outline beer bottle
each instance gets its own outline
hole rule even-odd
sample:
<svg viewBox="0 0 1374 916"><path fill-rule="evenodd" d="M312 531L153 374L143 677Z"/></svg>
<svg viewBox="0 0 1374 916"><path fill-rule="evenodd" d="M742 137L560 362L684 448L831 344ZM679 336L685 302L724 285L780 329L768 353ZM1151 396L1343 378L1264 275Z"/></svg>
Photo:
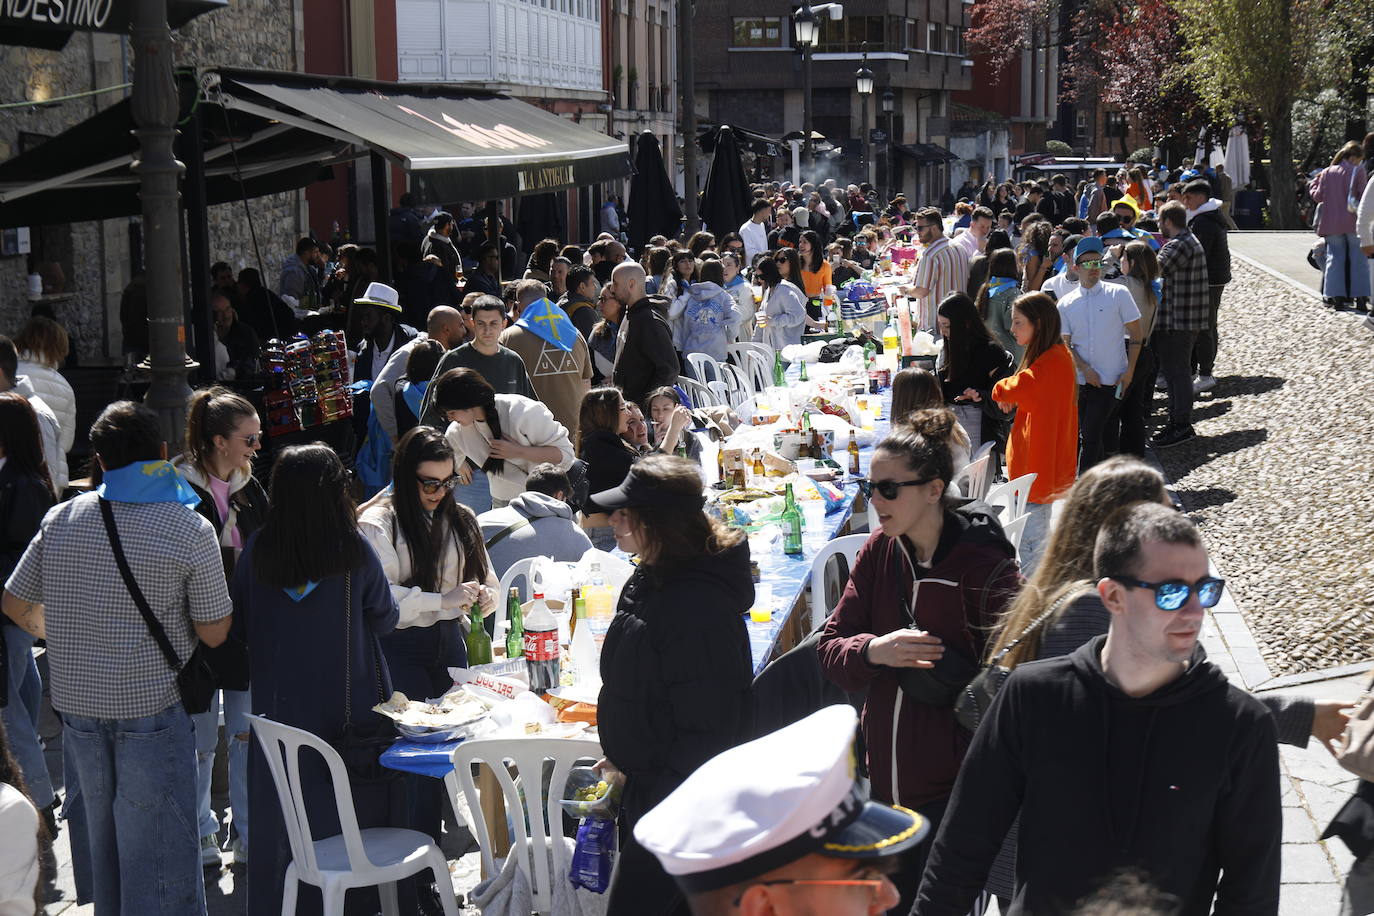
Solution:
<svg viewBox="0 0 1374 916"><path fill-rule="evenodd" d="M775 358L773 370L774 384L778 387L786 387L785 371L780 351L775 351Z"/></svg>
<svg viewBox="0 0 1374 916"><path fill-rule="evenodd" d="M783 529L783 550L786 555L800 555L802 551L802 515L796 504L791 483L787 483L785 489L785 504L782 515Z"/></svg>
<svg viewBox="0 0 1374 916"><path fill-rule="evenodd" d="M761 450L756 449L753 454L753 464L752 469L753 473L756 477L761 478L766 476L766 469L763 462Z"/></svg>
<svg viewBox="0 0 1374 916"><path fill-rule="evenodd" d="M799 362L799 381L809 381L807 366L807 363L805 359L801 359Z"/></svg>
<svg viewBox="0 0 1374 916"><path fill-rule="evenodd" d="M524 628L522 620L523 614L518 589L511 587L508 599L506 644L506 657L510 659L522 657L524 653Z"/></svg>
<svg viewBox="0 0 1374 916"><path fill-rule="evenodd" d="M486 631L480 603L473 603L469 609L470 628L466 636L466 642L467 664L469 668L479 665L489 664L493 661L492 645L490 637Z"/></svg>
<svg viewBox="0 0 1374 916"><path fill-rule="evenodd" d="M849 440L847 448L849 463L849 474L854 477L860 476L860 457L856 431L852 426L849 431Z"/></svg>

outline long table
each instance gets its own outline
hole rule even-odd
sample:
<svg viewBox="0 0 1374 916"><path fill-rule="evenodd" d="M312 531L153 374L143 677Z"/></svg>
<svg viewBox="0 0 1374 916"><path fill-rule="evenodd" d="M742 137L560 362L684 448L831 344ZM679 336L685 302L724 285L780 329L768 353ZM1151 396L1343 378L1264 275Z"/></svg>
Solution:
<svg viewBox="0 0 1374 916"><path fill-rule="evenodd" d="M768 623L746 622L756 676L774 658L796 645L809 633L809 615L804 597L810 582L811 567L816 557L830 540L844 533L852 517L859 494L858 480L847 477L842 480L845 496L840 506L826 515L822 525L808 525L803 532L803 552L798 556L783 555L779 546L766 554L752 556L760 568L760 583L772 587L774 614ZM881 401L882 414L875 422L872 443L860 449L859 461L861 474L866 475L871 461L875 445L886 435L890 422L891 388L884 388L876 397ZM797 383L799 370L795 365L787 370L788 383ZM848 459L842 454L836 455L843 467Z"/></svg>

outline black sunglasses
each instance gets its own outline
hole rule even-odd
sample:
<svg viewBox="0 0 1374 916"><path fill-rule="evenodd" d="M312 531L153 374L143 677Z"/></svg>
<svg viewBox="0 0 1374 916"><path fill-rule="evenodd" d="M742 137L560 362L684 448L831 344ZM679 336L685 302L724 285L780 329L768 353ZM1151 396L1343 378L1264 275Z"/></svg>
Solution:
<svg viewBox="0 0 1374 916"><path fill-rule="evenodd" d="M925 485L936 478L930 477L906 481L893 481L887 480L875 481L868 479L859 479L858 484L860 491L866 498L870 498L875 491L886 500L894 500L899 496L899 488Z"/></svg>
<svg viewBox="0 0 1374 916"><path fill-rule="evenodd" d="M1213 577L1205 577L1191 584L1178 580L1172 580L1160 583L1152 583L1125 576L1110 575L1105 577L1131 588L1141 588L1153 590L1156 606L1161 610L1173 612L1180 609L1185 605L1192 594L1196 593L1202 608L1213 608L1219 601L1224 588L1225 580Z"/></svg>
<svg viewBox="0 0 1374 916"><path fill-rule="evenodd" d="M426 495L433 495L442 489L451 491L458 483L460 479L458 475L455 474L445 479L424 478L416 477Z"/></svg>

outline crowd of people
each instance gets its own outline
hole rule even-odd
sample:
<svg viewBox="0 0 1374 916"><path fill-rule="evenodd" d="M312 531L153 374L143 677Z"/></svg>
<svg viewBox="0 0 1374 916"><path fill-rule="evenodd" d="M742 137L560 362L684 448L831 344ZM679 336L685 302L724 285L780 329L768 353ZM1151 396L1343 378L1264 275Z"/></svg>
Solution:
<svg viewBox="0 0 1374 916"><path fill-rule="evenodd" d="M995 896L1004 914L1072 911L1133 868L1151 901L1135 913L1278 912L1280 830L1277 743L1333 742L1346 723L1339 703L1247 695L1229 684L1197 644L1202 617L1222 596L1196 528L1169 505L1163 478L1140 457L1191 440L1194 396L1215 386L1220 301L1231 279L1225 175L1152 165L1096 174L1075 191L1065 178L969 186L949 210L878 200L871 186L756 184L745 224L651 240L635 253L610 231L584 249L550 237L534 243L518 279L510 224L492 240L471 206L423 209L407 196L393 216L393 274L383 279L372 249L301 239L270 290L255 269L211 268L220 383L190 397L184 442L166 443L150 409L124 400L105 406L90 429L92 490L65 500L75 401L58 371L69 343L60 325L38 317L0 348L0 581L4 581L5 699L0 755L0 912L41 906L43 855L57 829L70 830L78 897L105 913L203 913L205 866L246 868L248 913L320 910L318 892L287 880L292 853L280 803L247 717L258 715L315 733L347 754L359 825L411 827L441 841L448 802L438 779L377 777L376 758L390 725L369 710L393 692L436 697L466 661L465 632L495 608L500 575L527 556L575 560L592 546L638 556L602 649L599 724L605 779L624 781L620 858L607 912L977 914ZM896 302L944 342L934 370L906 368L893 377L891 425L860 485L877 521L825 626L755 679L743 617L754 600L746 538L702 510L700 430L721 438L742 420L728 408L691 403L679 384L697 353L722 362L735 342L760 341L780 351L829 323L822 299L914 248L918 256ZM826 714L839 748L858 738L857 770L875 808L847 801L855 772L827 783L838 794L802 821L776 821L739 799L755 772L722 789L770 841L731 848L723 826L681 827L712 809L681 798L707 773L783 742L762 734L828 706L803 696L861 705L860 722ZM325 327L344 331L360 395L354 445L273 447L254 396L265 342ZM994 508L956 493L955 476L989 442L1008 480L1034 473L1019 552ZM47 691L63 725L62 797L45 763L37 722L45 687L32 656L36 639L47 641ZM863 848L864 870L834 871L835 846L860 811L900 830ZM317 758L300 765L316 837L337 832L329 774ZM956 707L985 664L1014 672L972 726ZM1374 214L1361 170L1358 227L1328 219L1328 260L1367 240ZM231 824L220 824L210 798L221 717L227 746ZM436 912L446 875L401 884L402 912ZM194 701L176 669L199 656L221 673L220 689ZM1343 152L1313 196L1363 167ZM376 892L356 891L348 911L375 912ZM1347 265L1338 298L1363 298ZM364 488L364 453L384 477ZM815 777L836 768L819 744ZM807 879L788 863L820 858ZM1352 843L1372 840L1353 817Z"/></svg>

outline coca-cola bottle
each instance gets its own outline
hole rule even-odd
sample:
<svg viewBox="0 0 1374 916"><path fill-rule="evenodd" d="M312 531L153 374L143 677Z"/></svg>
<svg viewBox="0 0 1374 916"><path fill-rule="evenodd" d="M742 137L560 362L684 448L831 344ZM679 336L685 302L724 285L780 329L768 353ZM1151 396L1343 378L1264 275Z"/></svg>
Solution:
<svg viewBox="0 0 1374 916"><path fill-rule="evenodd" d="M542 694L559 685L561 676L560 651L557 620L547 605L542 592L534 592L532 605L524 618L524 652L531 691Z"/></svg>

